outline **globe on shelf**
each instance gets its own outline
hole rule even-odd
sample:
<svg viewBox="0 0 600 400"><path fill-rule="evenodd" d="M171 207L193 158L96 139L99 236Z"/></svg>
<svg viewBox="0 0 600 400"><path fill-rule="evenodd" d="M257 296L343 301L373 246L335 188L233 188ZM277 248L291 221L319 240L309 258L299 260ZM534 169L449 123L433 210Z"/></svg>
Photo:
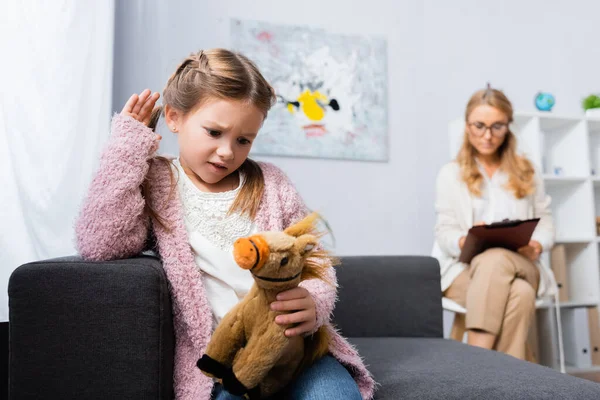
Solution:
<svg viewBox="0 0 600 400"><path fill-rule="evenodd" d="M536 96L535 99L535 104L537 109L541 111L551 111L552 108L555 104L555 98L552 94L548 93L539 92Z"/></svg>

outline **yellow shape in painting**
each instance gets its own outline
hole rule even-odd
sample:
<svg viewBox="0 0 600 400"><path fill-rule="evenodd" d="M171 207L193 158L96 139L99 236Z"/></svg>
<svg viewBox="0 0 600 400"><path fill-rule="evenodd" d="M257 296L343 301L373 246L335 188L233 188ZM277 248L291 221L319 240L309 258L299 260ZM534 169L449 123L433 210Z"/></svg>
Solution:
<svg viewBox="0 0 600 400"><path fill-rule="evenodd" d="M318 91L313 92L306 90L298 97L297 101L301 103L302 110L309 119L315 121L321 120L324 117L325 113L324 109L323 109L316 100L327 101L327 97Z"/></svg>
<svg viewBox="0 0 600 400"><path fill-rule="evenodd" d="M290 103L288 103L287 107L288 111L292 114L294 114L295 110L294 105Z"/></svg>

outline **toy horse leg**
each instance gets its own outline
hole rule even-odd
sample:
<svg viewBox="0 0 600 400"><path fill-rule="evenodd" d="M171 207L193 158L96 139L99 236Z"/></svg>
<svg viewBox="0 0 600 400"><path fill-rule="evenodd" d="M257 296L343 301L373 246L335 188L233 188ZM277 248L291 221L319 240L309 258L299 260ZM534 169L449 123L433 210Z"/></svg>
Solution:
<svg viewBox="0 0 600 400"><path fill-rule="evenodd" d="M233 368L234 374L240 383L244 385L247 389L255 388L264 378L277 362L287 347L289 340L282 331L282 328L276 325L271 325L267 331L263 335L257 336L253 336L235 361ZM269 352L264 350L269 348Z"/></svg>
<svg viewBox="0 0 600 400"><path fill-rule="evenodd" d="M208 375L218 378L223 378L227 373L231 374L231 369L235 355L244 344L244 333L243 320L240 313L234 308L222 319L213 334L205 352L201 359L198 361L197 366Z"/></svg>

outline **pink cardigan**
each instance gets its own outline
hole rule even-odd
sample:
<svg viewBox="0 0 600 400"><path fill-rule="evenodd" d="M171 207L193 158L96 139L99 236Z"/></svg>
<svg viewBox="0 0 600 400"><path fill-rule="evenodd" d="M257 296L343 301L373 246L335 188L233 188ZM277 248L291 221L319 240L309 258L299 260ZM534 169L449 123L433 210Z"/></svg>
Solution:
<svg viewBox="0 0 600 400"><path fill-rule="evenodd" d="M86 259L99 261L130 257L140 253L144 248L149 229L153 229L165 272L170 283L176 340L174 374L175 397L182 400L209 400L214 382L201 373L196 364L206 347L211 335L212 317L199 270L196 268L194 256L190 247L182 215L182 207L176 190L171 190L169 167L159 162L151 162L159 145L154 134L149 128L130 117L115 115L112 122L112 137L102 155L99 170L91 184L76 225L77 246L80 253ZM260 163L265 179L265 189L255 221L260 230L282 230L307 213L306 207L296 190L281 170L270 164ZM376 385L356 350L329 323L336 298L336 289L319 280L308 280L300 284L310 292L315 300L318 326L325 325L330 332L332 339L330 351L350 372L356 381L364 399L372 399ZM149 201L153 208L169 222L170 231L150 222L143 212L145 201ZM150 192L147 199L142 198L140 187L145 178L150 182ZM335 282L335 272L331 268L331 280Z"/></svg>

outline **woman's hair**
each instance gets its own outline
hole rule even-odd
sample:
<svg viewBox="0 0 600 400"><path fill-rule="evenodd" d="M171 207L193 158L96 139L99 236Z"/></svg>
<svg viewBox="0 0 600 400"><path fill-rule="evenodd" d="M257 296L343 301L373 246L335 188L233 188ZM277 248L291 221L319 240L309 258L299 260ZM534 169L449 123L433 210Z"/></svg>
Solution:
<svg viewBox="0 0 600 400"><path fill-rule="evenodd" d="M533 192L535 188L534 177L534 169L530 161L516 152L517 140L513 132L509 129L502 144L497 151L501 161L500 167L508 176L507 189L511 190L518 199L525 197ZM477 165L476 160L477 151L469 140L468 125L466 125L464 135L463 144L457 155L457 161L460 167L462 179L466 184L470 192L477 196L481 196L481 185L483 177ZM478 91L473 94L467 105L465 115L465 122L468 124L470 115L475 108L481 105L488 105L497 109L506 115L509 124L513 122L513 106L503 92L489 87Z"/></svg>
<svg viewBox="0 0 600 400"><path fill-rule="evenodd" d="M152 114L149 126L152 130L156 129L160 116L164 114L164 106L168 105L186 115L209 99L217 99L245 101L259 109L266 117L269 110L276 100L274 90L262 75L254 63L241 54L224 49L202 50L185 58L168 80L162 94L163 106L156 107ZM245 176L245 181L229 211L233 212L238 211L254 219L258 210L264 189L264 179L262 171L257 163L247 158L240 168ZM160 217L146 202L146 212L160 224L165 226L165 222ZM142 193L146 199L149 191L147 181L142 186ZM154 160L171 164L168 158L157 156ZM172 191L175 185L171 176Z"/></svg>

